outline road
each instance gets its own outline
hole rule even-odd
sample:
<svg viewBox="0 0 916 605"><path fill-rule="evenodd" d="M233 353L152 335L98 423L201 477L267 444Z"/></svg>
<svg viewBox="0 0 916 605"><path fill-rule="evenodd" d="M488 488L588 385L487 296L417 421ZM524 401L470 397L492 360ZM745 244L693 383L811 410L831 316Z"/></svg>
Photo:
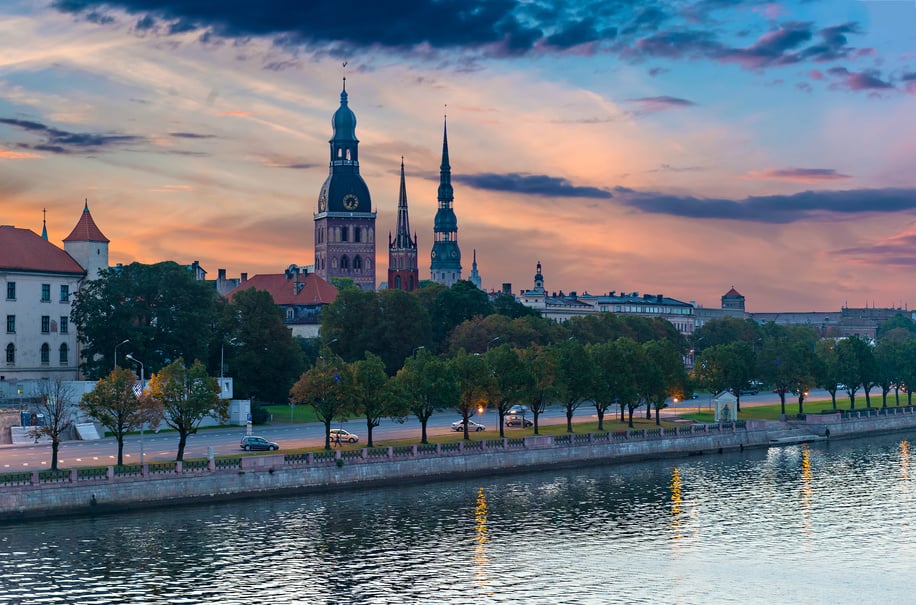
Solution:
<svg viewBox="0 0 916 605"><path fill-rule="evenodd" d="M67 441L60 444L59 465L65 467L112 465L117 463L117 444L113 436L93 441ZM212 447L214 455L240 454L239 441L246 433L245 426L203 430L189 437L185 452L185 458L205 458ZM254 433L280 444L283 449L293 449L324 446L323 424L317 423L300 424L273 424L254 427ZM0 472L7 472L50 468L50 446L46 444L0 445ZM177 451L178 439L177 432L146 432L142 438L144 462L174 460ZM420 424L415 418L408 418L403 425L386 419L373 431L374 440L416 438L419 442ZM661 413L667 416L712 409L712 396L701 392L698 399L669 403L670 407ZM450 433L449 425L459 417L453 412L441 412L433 415L428 424L428 434L432 436ZM140 463L141 435L129 435L125 438L124 453L124 464ZM777 395L767 391L754 396L741 396L741 406L768 405L780 402ZM563 406L553 405L540 417L540 425L565 423L565 412ZM487 435L495 438L498 434L497 414L491 410L474 419L488 426ZM363 420L353 420L338 426L359 435L363 443L366 439L366 428ZM593 407L584 403L576 412L574 421L597 420ZM829 398L827 391L812 391L809 399ZM506 428L507 435L518 429ZM797 400L787 398L787 406Z"/></svg>

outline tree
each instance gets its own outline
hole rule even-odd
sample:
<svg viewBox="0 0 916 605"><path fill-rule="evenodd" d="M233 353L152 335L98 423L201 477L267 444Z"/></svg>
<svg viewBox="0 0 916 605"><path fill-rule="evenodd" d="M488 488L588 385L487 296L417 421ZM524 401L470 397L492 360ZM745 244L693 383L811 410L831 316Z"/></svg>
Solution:
<svg viewBox="0 0 916 605"><path fill-rule="evenodd" d="M490 371L483 356L470 354L462 350L449 361L456 383L458 394L457 404L455 408L462 418L464 439L469 439L468 420L478 408L486 405L485 395L489 392L491 381Z"/></svg>
<svg viewBox="0 0 916 605"><path fill-rule="evenodd" d="M845 389L850 401L850 410L855 409L855 396L861 386L860 379L862 372L860 368L860 345L865 344L856 337L843 339L838 341L836 346L837 364L837 370L840 381L845 385Z"/></svg>
<svg viewBox="0 0 916 605"><path fill-rule="evenodd" d="M148 371L153 372L181 357L203 359L207 357L207 347L211 340L213 310L217 295L213 287L195 279L191 271L173 261L149 265L134 263L102 270L98 279L89 281L75 295L71 318L77 328L80 350L82 371L91 378L103 377L114 365L115 347L126 339L130 341L129 351L146 362Z"/></svg>
<svg viewBox="0 0 916 605"><path fill-rule="evenodd" d="M117 367L106 377L100 379L92 391L83 395L79 406L89 417L97 421L114 434L118 446L117 465L123 465L123 453L124 437L126 433L139 427L148 417L147 401L135 393L134 388L137 383L135 376L131 370Z"/></svg>
<svg viewBox="0 0 916 605"><path fill-rule="evenodd" d="M536 317L540 317L538 311L521 303L510 293L500 293L493 302L494 313L502 315L514 319L529 316Z"/></svg>
<svg viewBox="0 0 916 605"><path fill-rule="evenodd" d="M657 375L653 376L652 388L647 389L650 405L655 411L655 424L660 426L660 410L666 408L668 397L684 397L686 389L686 374L681 354L670 340L654 340L643 344L646 360L657 369Z"/></svg>
<svg viewBox="0 0 916 605"><path fill-rule="evenodd" d="M393 411L392 400L386 396L386 390L388 379L385 369L385 365L381 358L367 351L365 359L353 363L353 393L356 413L364 415L366 420L368 438L367 443L368 447L373 447L373 429L379 425L382 418L387 416L396 415Z"/></svg>
<svg viewBox="0 0 916 605"><path fill-rule="evenodd" d="M406 359L404 365L394 378L394 387L410 412L416 416L421 424L421 443L427 444L427 423L432 414L436 411L457 405L459 397L455 377L450 365L435 357L427 349L421 349L414 355Z"/></svg>
<svg viewBox="0 0 916 605"><path fill-rule="evenodd" d="M291 388L289 396L290 401L298 405L307 404L312 406L318 418L325 426L325 450L331 450L330 433L331 425L334 420L345 421L353 411L352 400L352 373L348 365L337 356L325 349L315 366L309 368Z"/></svg>
<svg viewBox="0 0 916 605"><path fill-rule="evenodd" d="M567 422L567 432L573 433L572 419L575 411L594 391L594 379L595 375L593 361L582 344L574 340L567 340L551 346L555 362L555 380L554 385L559 400L565 407Z"/></svg>
<svg viewBox="0 0 916 605"><path fill-rule="evenodd" d="M529 371L526 367L517 350L507 344L503 344L487 352L485 356L486 363L492 374L492 384L491 395L496 404L500 433L500 437L504 437L504 419L506 414L513 405L523 402L527 390L533 379Z"/></svg>
<svg viewBox="0 0 916 605"><path fill-rule="evenodd" d="M837 409L836 395L841 378L839 371L839 363L836 348L836 342L831 339L826 339L818 342L816 346L816 354L818 358L818 366L819 370L817 383L831 394L833 410Z"/></svg>
<svg viewBox="0 0 916 605"><path fill-rule="evenodd" d="M222 319L222 331L233 336L230 346L225 347L225 357L234 379L234 390L237 397L246 398L256 398L263 401L285 403L293 383L305 368L302 349L294 340L289 329L283 323L283 316L269 292L251 288L234 293Z"/></svg>
<svg viewBox="0 0 916 605"><path fill-rule="evenodd" d="M484 317L493 314L493 305L489 301L487 294L479 289L470 282L465 280L459 280L449 288L437 288L431 289L425 288L420 290L421 299L427 303L429 315L432 320L432 345L437 351L442 349L444 343L451 332L456 326L467 320L477 316ZM424 294L424 290L429 290L429 294L435 294L432 298Z"/></svg>
<svg viewBox="0 0 916 605"><path fill-rule="evenodd" d="M593 383L594 390L592 396L598 419L598 431L604 431L604 419L606 411L613 406L619 404L624 407L628 402L637 398L635 379L629 353L637 346L635 342L627 338L621 338L614 342L607 342L591 345L589 349L595 368L595 379Z"/></svg>
<svg viewBox="0 0 916 605"><path fill-rule="evenodd" d="M902 364L905 345L897 340L884 338L886 339L879 340L874 350L874 355L877 372L877 384L881 387L882 397L882 408L887 408L887 395L893 387L897 393L897 405L899 405L899 385L902 381Z"/></svg>
<svg viewBox="0 0 916 605"><path fill-rule="evenodd" d="M161 409L164 422L179 433L179 440L176 460L182 462L188 436L196 433L202 420L206 417L212 417L222 422L228 418L228 401L219 398L220 386L215 378L209 376L203 363L196 359L190 368L186 367L183 359L179 358L152 376L149 382L148 395Z"/></svg>
<svg viewBox="0 0 916 605"><path fill-rule="evenodd" d="M554 356L549 348L537 346L524 349L521 353L520 357L527 371L529 380L524 390L524 398L532 412L534 424L534 435L539 434L539 417L546 409L555 396L555 387L556 365Z"/></svg>
<svg viewBox="0 0 916 605"><path fill-rule="evenodd" d="M695 331L693 335L694 350L701 351L715 346L729 344L740 341L752 346L762 337L760 325L752 319L743 319L732 317L723 317L725 318L711 320Z"/></svg>
<svg viewBox="0 0 916 605"><path fill-rule="evenodd" d="M72 388L64 383L61 379L56 378L48 381L41 381L41 401L36 405L38 413L43 415L45 419L44 425L33 427L29 432L29 436L37 440L45 436L50 438L52 449L51 470L58 470L58 460L59 448L62 437L70 428L73 424L72 407L74 403Z"/></svg>

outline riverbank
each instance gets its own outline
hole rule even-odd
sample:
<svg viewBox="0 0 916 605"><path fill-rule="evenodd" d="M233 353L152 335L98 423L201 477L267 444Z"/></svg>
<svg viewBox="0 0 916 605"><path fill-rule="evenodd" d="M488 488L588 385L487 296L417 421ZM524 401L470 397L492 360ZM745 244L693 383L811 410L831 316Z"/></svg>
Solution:
<svg viewBox="0 0 916 605"><path fill-rule="evenodd" d="M916 408L891 408L881 411L812 415L797 421L752 421L724 424L696 424L683 427L626 432L572 434L425 445L350 450L303 454L281 454L220 459L185 464L173 462L61 471L38 471L0 474L0 521L6 522L52 516L107 513L148 507L267 496L279 494L497 474L562 466L576 466L706 454L807 441L853 437L916 429Z"/></svg>

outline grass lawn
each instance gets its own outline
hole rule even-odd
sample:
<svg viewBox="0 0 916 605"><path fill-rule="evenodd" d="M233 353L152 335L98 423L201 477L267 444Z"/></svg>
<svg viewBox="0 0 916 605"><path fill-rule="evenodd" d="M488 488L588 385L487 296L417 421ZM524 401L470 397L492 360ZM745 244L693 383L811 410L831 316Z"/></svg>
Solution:
<svg viewBox="0 0 916 605"><path fill-rule="evenodd" d="M272 423L298 423L317 422L319 421L312 406L308 405L299 405L291 407L287 405L264 406L265 408L272 416Z"/></svg>
<svg viewBox="0 0 916 605"><path fill-rule="evenodd" d="M777 404L762 406L743 406L738 414L740 420L779 420L782 412L781 405ZM817 414L834 411L831 399L805 401L803 405L803 413L808 414ZM711 410L698 413L681 414L682 417L700 422L714 422L714 414ZM798 405L797 398L786 398L785 412L789 417L798 414ZM842 397L838 394L836 411L846 411L850 410L848 397ZM864 396L856 395L856 410L866 410L866 402ZM881 408L881 399L880 394L871 398L872 409ZM888 407L896 406L896 400L888 396ZM906 401L903 397L900 404L905 405Z"/></svg>

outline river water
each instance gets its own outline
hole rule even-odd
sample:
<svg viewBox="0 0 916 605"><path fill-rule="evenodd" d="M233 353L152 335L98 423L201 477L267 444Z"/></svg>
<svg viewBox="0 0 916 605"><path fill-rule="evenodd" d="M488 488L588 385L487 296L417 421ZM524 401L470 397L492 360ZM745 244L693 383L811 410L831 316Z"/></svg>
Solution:
<svg viewBox="0 0 916 605"><path fill-rule="evenodd" d="M30 522L0 527L0 604L212 603L456 603L683 603L895 604L916 602L912 569L916 561L916 517L910 446L916 434L795 446L623 465L610 465L312 495L286 496L204 506L190 506L115 515Z"/></svg>

